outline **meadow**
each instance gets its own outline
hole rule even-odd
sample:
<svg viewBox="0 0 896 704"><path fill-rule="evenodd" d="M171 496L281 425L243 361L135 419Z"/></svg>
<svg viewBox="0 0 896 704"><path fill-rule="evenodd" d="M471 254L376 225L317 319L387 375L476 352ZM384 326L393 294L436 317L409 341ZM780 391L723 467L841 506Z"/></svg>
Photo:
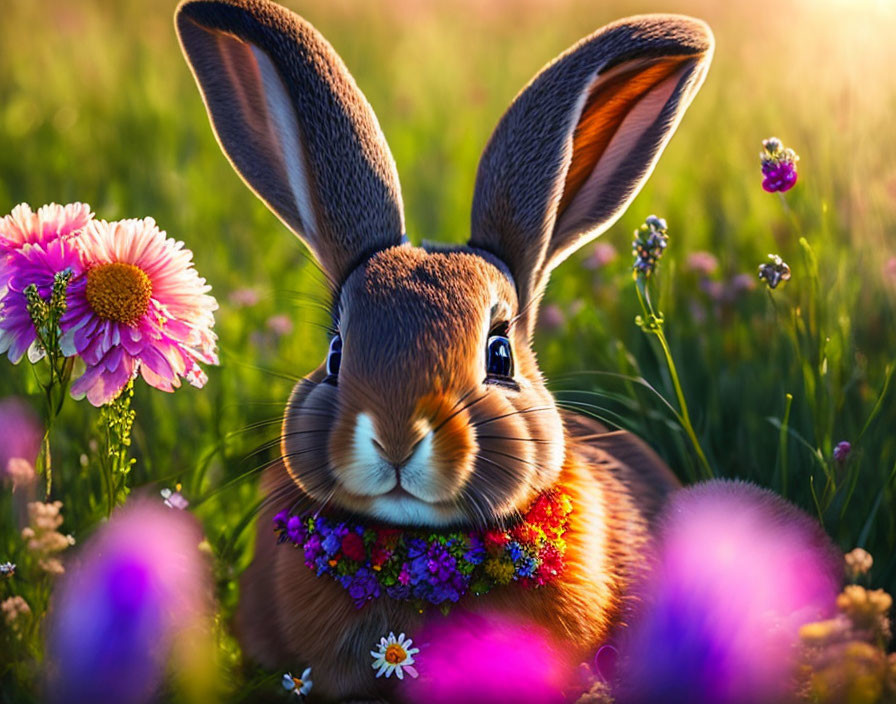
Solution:
<svg viewBox="0 0 896 704"><path fill-rule="evenodd" d="M896 142L894 134L896 5L875 0L758 0L746 4L687 0L538 1L293 0L287 4L312 22L337 49L376 111L398 165L410 240L466 241L477 160L496 122L515 94L544 63L589 32L616 18L641 12L672 11L703 17L715 32L717 47L710 74L648 183L620 221L596 242L560 266L551 280L535 338L541 367L562 404L643 436L687 484L707 475L673 411L678 405L668 367L655 340L634 323L640 309L632 277L631 232L653 212L668 221L670 241L652 286L697 437L715 477L742 478L773 489L818 519L842 550L863 547L875 557L869 584L896 592ZM219 303L216 325L221 361L203 390L186 387L170 395L136 384L130 491L152 494L178 484L202 524L212 553L218 609L216 688L235 701L246 696L249 677L228 625L238 597L236 578L251 560L259 470L278 456L279 418L294 382L319 365L327 350L328 313L324 282L300 244L243 184L221 154L172 28L173 3L155 0L3 1L0 28L0 216L19 203L86 202L104 219L152 216L169 235L186 243ZM99 414L83 402L68 400L52 436L55 497L63 501L64 530L83 542L104 516L102 477L95 469ZM758 155L762 140L774 134L799 153L799 182L784 195L763 192ZM0 658L1 701L28 701L36 673L12 653L9 639ZM18 396L42 413L40 392L27 360L15 367L0 359L0 398ZM12 499L5 490L0 500L0 562L21 550ZM771 292L755 275L769 253L779 254L792 269L792 280ZM834 449L841 440L852 444L847 458L835 459ZM269 676L251 686L278 686Z"/></svg>

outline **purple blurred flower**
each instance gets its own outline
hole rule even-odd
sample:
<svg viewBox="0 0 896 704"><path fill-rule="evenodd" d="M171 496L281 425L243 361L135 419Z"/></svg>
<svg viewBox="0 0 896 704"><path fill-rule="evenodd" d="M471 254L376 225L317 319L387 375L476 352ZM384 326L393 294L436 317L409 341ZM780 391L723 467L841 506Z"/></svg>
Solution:
<svg viewBox="0 0 896 704"><path fill-rule="evenodd" d="M127 505L102 527L80 554L81 564L70 570L54 598L49 634L49 651L52 662L51 700L69 703L111 701L120 703L147 702L154 696L163 678L172 648L177 641L178 653L200 636L210 596L206 563L197 547L202 537L194 519L184 512L167 510L158 503Z"/></svg>
<svg viewBox="0 0 896 704"><path fill-rule="evenodd" d="M450 620L435 616L414 639L421 651L417 656L420 678L405 683L403 689L408 702L431 704L455 704L459 702L488 702L492 704L547 704L564 701L563 689L570 681L573 673L562 652L540 628L531 623L516 621L499 614L475 614L455 610Z"/></svg>
<svg viewBox="0 0 896 704"><path fill-rule="evenodd" d="M0 476L7 476L9 461L16 458L25 459L31 466L35 463L38 455L42 438L42 431L41 424L37 417L28 404L15 397L0 398Z"/></svg>
<svg viewBox="0 0 896 704"><path fill-rule="evenodd" d="M835 461L841 464L846 462L851 452L852 447L850 442L846 441L840 441L835 447L833 451L833 457Z"/></svg>
<svg viewBox="0 0 896 704"><path fill-rule="evenodd" d="M799 626L832 614L843 570L842 557L817 522L770 491L742 482L717 480L681 490L671 498L661 517L654 562L637 591L638 605L628 620L632 625L621 643L618 703L627 704L654 702L700 704L746 704L787 700Z"/></svg>
<svg viewBox="0 0 896 704"><path fill-rule="evenodd" d="M762 188L768 192L785 192L791 189L797 182L796 162L800 159L792 148L784 148L780 140L773 137L763 141L763 150L760 154L761 167L763 176Z"/></svg>

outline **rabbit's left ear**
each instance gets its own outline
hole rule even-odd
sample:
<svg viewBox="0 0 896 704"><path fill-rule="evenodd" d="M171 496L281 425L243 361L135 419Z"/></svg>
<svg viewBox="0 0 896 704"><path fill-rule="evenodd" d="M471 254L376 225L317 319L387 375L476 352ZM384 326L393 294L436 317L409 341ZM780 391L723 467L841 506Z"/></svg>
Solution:
<svg viewBox="0 0 896 704"><path fill-rule="evenodd" d="M624 211L649 176L682 115L702 83L711 58L714 42L709 28L701 21L677 15L650 15L626 19L606 27L581 41L539 73L514 101L497 126L480 161L473 203L471 246L489 251L504 261L514 277L527 328L531 331L536 307L551 269L577 249L605 231Z"/></svg>

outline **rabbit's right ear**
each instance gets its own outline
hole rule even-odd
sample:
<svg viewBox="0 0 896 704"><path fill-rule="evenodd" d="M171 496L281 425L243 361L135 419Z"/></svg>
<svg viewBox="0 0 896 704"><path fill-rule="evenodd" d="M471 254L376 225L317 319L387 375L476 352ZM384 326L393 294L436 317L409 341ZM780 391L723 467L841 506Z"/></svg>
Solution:
<svg viewBox="0 0 896 704"><path fill-rule="evenodd" d="M201 91L218 141L231 163L248 185L309 247L335 287L339 285L354 266L373 252L405 241L402 204L395 165L373 111L335 51L313 27L297 15L267 0L184 0L176 10L175 22L181 45Z"/></svg>

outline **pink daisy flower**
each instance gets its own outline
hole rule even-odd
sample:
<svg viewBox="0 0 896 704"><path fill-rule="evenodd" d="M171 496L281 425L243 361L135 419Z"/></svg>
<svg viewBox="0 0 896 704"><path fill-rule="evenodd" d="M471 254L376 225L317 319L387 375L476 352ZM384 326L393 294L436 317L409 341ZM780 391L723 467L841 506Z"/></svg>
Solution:
<svg viewBox="0 0 896 704"><path fill-rule="evenodd" d="M72 239L58 238L42 243L27 244L6 254L5 260L8 267L7 288L0 293L0 355L6 353L13 364L18 363L24 354L38 340L35 328L27 308L27 301L24 291L31 284L36 285L39 295L45 300L50 297L55 275L70 268L76 277L82 270L81 256ZM42 356L42 351L35 349L31 355L34 360Z"/></svg>
<svg viewBox="0 0 896 704"><path fill-rule="evenodd" d="M193 267L191 251L159 230L152 218L114 222L91 221L76 241L83 254L85 273L72 282L68 290L68 308L60 324L64 332L60 345L65 356L81 355L88 369L73 383L71 391L75 398L87 397L93 405L100 406L114 399L138 372L152 387L169 392L180 386L180 378L184 376L193 386L202 387L208 379L197 363L217 364L216 337L212 330L217 301L206 293L211 289Z"/></svg>
<svg viewBox="0 0 896 704"><path fill-rule="evenodd" d="M0 219L0 290L5 286L12 270L8 262L8 256L11 252L21 248L26 244L46 243L61 237L67 237L83 229L93 216L89 205L77 202L63 206L53 203L40 207L35 214L27 203L18 204L9 214Z"/></svg>

